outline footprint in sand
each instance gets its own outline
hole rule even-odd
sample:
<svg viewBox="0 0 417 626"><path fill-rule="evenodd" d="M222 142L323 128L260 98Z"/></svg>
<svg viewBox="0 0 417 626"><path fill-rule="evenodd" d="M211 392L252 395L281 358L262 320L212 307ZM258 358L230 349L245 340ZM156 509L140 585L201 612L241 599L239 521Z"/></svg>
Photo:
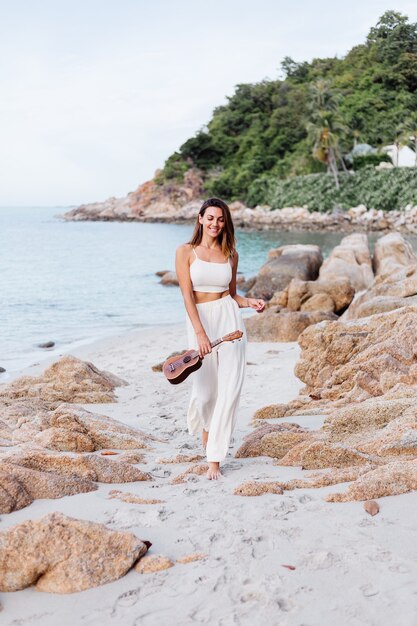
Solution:
<svg viewBox="0 0 417 626"><path fill-rule="evenodd" d="M313 500L313 497L306 494L304 494L298 497L298 501L303 504L306 503L307 503Z"/></svg>
<svg viewBox="0 0 417 626"><path fill-rule="evenodd" d="M364 597L371 597L379 594L379 590L371 584L367 584L360 587L360 589Z"/></svg>
<svg viewBox="0 0 417 626"><path fill-rule="evenodd" d="M316 552L311 552L301 560L301 565L309 567L314 570L327 569L335 565L340 561L340 557L332 552L326 551L320 551Z"/></svg>

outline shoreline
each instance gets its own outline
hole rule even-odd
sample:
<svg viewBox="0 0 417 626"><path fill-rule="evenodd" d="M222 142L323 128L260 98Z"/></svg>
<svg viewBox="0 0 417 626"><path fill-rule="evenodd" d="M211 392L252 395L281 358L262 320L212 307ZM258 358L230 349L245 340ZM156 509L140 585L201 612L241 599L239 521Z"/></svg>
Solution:
<svg viewBox="0 0 417 626"><path fill-rule="evenodd" d="M268 207L257 207L250 209L238 202L239 208L234 208L232 202L231 209L233 221L236 228L251 232L263 231L308 232L333 232L348 233L359 232L372 233L376 232L382 235L392 232L413 235L417 234L417 207L410 207L400 210L387 211L368 209L363 205L344 211L329 213L310 212L304 207L290 207L272 210ZM169 212L156 210L143 211L139 213L128 213L125 208L121 211L105 208L99 211L96 203L91 210L88 205L83 205L64 214L54 216L63 221L164 223L173 224L194 224L199 207L195 201L181 208L172 208ZM106 202L98 206L107 207Z"/></svg>
<svg viewBox="0 0 417 626"><path fill-rule="evenodd" d="M122 343L130 339L134 341L135 339L140 338L142 334L171 328L179 330L184 324L180 323L175 324L169 323L154 324L137 328L127 329L123 331L114 333L112 332L107 335L69 344L68 349L56 348L44 350L43 358L35 360L36 362L24 365L16 369L6 370L0 379L0 385L9 383L21 376L26 375L36 375L54 362L58 360L63 356L70 354L79 358L85 358L77 355L88 355L89 352L107 345L112 346L114 342L119 341Z"/></svg>

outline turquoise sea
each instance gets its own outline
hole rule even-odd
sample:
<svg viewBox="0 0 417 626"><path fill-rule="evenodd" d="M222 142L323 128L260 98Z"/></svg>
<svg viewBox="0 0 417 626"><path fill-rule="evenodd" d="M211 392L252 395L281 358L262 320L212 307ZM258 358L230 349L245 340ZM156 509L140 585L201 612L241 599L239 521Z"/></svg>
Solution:
<svg viewBox="0 0 417 626"><path fill-rule="evenodd" d="M74 346L106 336L141 327L182 322L185 315L179 288L161 286L155 272L164 269L174 269L175 248L190 238L192 225L103 222L66 222L56 217L67 209L54 207L35 207L13 208L1 207L0 212L0 365L6 369L1 380L8 379L6 374L38 361L52 353L36 347L41 342L54 341L56 353L68 352ZM265 261L269 249L287 243L319 243L325 256L344 235L337 233L304 233L267 231L257 232L237 231L240 270L247 276L254 275Z"/></svg>

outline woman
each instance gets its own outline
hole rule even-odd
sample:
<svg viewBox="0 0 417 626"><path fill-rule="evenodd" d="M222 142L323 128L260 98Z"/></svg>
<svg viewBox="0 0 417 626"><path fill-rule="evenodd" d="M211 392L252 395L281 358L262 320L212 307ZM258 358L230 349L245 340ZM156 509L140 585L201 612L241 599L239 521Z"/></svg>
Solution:
<svg viewBox="0 0 417 626"><path fill-rule="evenodd" d="M192 374L193 385L187 418L188 427L190 434L202 433L202 441L206 451L209 468L207 472L207 479L218 479L220 475L220 463L226 456L231 435L235 424L245 367L246 333L239 308L251 307L258 312L264 311L265 303L260 299L242 297L236 294L236 275L238 263L238 254L235 248L234 228L229 208L225 202L216 198L210 198L204 202L199 212L190 242L179 247L176 253L176 270L187 313L187 327L189 346L198 350L203 361L202 367ZM241 330L244 334L241 340L233 342L225 342L212 351L210 342L236 330Z"/></svg>

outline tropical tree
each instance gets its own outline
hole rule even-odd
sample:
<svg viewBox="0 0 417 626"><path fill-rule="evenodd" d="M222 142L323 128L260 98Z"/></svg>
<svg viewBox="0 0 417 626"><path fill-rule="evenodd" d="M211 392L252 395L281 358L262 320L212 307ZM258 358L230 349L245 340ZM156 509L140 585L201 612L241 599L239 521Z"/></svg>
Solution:
<svg viewBox="0 0 417 626"><path fill-rule="evenodd" d="M404 122L400 127L401 137L402 141L402 145L409 145L413 150L415 154L415 162L414 164L417 168L417 112L415 111L409 115Z"/></svg>
<svg viewBox="0 0 417 626"><path fill-rule="evenodd" d="M312 145L313 157L320 162L326 165L329 172L333 175L336 188L340 187L338 171L338 161L342 164L343 169L346 169L340 150L340 142L343 136L347 135L347 129L341 117L339 110L340 94L330 88L329 82L324 80L319 80L310 86L310 93L311 97L308 108L309 114L309 120L306 126L309 139Z"/></svg>

